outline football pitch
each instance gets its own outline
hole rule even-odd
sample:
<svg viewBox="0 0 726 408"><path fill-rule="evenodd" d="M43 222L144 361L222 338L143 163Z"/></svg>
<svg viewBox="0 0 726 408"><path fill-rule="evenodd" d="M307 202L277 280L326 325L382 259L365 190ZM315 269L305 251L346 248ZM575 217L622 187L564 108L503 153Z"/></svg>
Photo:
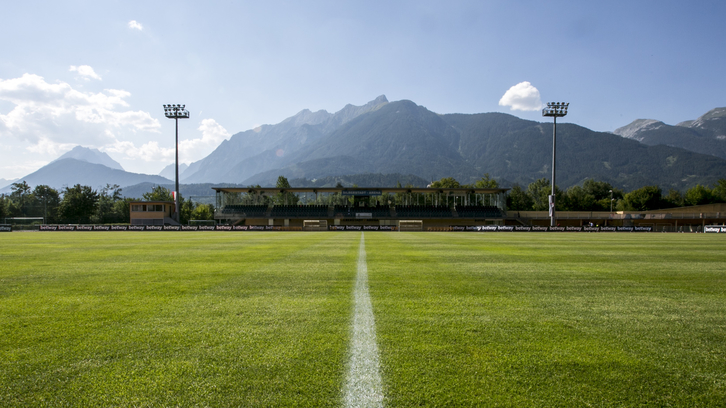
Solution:
<svg viewBox="0 0 726 408"><path fill-rule="evenodd" d="M726 406L726 238L720 234L557 233L235 232L14 232L0 235L0 407L117 406L121 407L332 406L353 405L368 392L375 397L367 402L389 406L598 406Z"/></svg>

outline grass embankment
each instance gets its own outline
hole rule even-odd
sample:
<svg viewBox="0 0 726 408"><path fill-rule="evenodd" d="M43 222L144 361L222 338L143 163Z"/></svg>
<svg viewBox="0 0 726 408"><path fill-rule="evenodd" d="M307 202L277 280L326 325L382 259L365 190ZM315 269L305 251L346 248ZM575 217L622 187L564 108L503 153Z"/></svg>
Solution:
<svg viewBox="0 0 726 408"><path fill-rule="evenodd" d="M13 233L0 235L0 406L127 406L338 406L345 374L351 301L359 234L336 235L323 233L289 234L185 233Z"/></svg>
<svg viewBox="0 0 726 408"><path fill-rule="evenodd" d="M392 406L725 406L726 400L726 242L719 236L671 234L519 234L383 233L366 235L370 291L375 312L387 402Z"/></svg>

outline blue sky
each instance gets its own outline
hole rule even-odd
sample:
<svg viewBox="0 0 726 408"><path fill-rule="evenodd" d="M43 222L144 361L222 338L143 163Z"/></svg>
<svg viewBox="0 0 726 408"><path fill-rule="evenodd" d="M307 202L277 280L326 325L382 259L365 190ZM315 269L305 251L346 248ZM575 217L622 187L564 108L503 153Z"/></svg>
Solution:
<svg viewBox="0 0 726 408"><path fill-rule="evenodd" d="M174 159L173 121L164 118L162 104L184 103L192 118L180 123L181 161L189 162L201 159L232 134L263 124L275 124L303 109L336 111L349 103L361 105L384 93L390 101L408 99L439 113L507 112L526 119L543 120L537 104L549 101L566 101L572 103L565 121L608 132L642 117L673 124L700 116L712 108L726 106L726 81L723 74L726 3L719 1L437 1L336 1L293 1L145 2L127 1L5 2L0 20L0 116L0 178L11 179L27 175L77 145L102 149L129 171L156 174Z"/></svg>

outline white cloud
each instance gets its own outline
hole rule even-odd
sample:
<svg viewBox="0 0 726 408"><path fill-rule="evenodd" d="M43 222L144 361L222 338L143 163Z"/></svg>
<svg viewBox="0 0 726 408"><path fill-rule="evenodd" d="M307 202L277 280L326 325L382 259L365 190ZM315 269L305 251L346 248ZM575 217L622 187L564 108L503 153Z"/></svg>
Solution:
<svg viewBox="0 0 726 408"><path fill-rule="evenodd" d="M128 27L132 29L136 29L140 31L144 30L143 29L143 27L141 24L134 20L130 20L128 24Z"/></svg>
<svg viewBox="0 0 726 408"><path fill-rule="evenodd" d="M79 66L70 66L70 72L77 72L82 77L87 80L94 79L101 80L100 76L96 74L92 67L85 65Z"/></svg>
<svg viewBox="0 0 726 408"><path fill-rule="evenodd" d="M230 133L213 119L203 119L197 130L202 132L201 138L186 139L180 140L179 145L180 162L192 162L204 158L222 142L230 137ZM174 162L175 156L174 139L170 138L167 147L161 147L158 142L154 141L148 142L138 147L131 142L127 141L116 141L111 145L101 150L110 153L116 153L121 154L133 160L142 160L148 162Z"/></svg>
<svg viewBox="0 0 726 408"><path fill-rule="evenodd" d="M109 153L117 153L125 156L132 160L141 160L147 162L169 162L174 160L175 156L175 150L173 146L173 139L169 145L171 147L160 147L158 141L150 141L137 148L131 141L121 141L117 140L112 144L100 150Z"/></svg>
<svg viewBox="0 0 726 408"><path fill-rule="evenodd" d="M69 151L77 145L74 143L57 143L45 137L41 137L41 138L37 143L26 148L29 152L40 155L59 156L63 153Z"/></svg>
<svg viewBox="0 0 726 408"><path fill-rule="evenodd" d="M175 151L173 133L160 135L161 124L147 112L130 109L128 101L131 95L125 90L108 89L95 93L75 89L70 84L63 82L50 83L38 75L26 74L21 77L5 80L0 79L0 100L13 104L10 110L0 111L0 174L3 178L23 176L33 169L27 166L23 167L23 163L46 164L77 145L99 149L112 155L116 160L136 162L146 169L141 163L169 163L174 161ZM201 159L213 151L223 141L230 138L230 133L213 119L203 119L196 129L188 125L180 130L180 161L189 162ZM11 167L6 166L11 159L15 162Z"/></svg>
<svg viewBox="0 0 726 408"><path fill-rule="evenodd" d="M147 112L127 110L128 104L124 99L130 96L127 91L108 89L100 93L82 92L74 89L65 82L49 83L39 76L25 73L22 77L5 80L0 80L0 99L15 104L14 108L6 114L0 113L0 136L6 145L12 139L30 144L25 148L32 152L52 153L67 150L68 146L82 145L92 147L99 147L115 143L119 136L129 133L148 132L158 133L161 124Z"/></svg>
<svg viewBox="0 0 726 408"><path fill-rule="evenodd" d="M543 105L538 89L532 86L530 82L525 81L515 85L508 89L499 101L499 106L509 106L511 110L534 111L541 109Z"/></svg>
<svg viewBox="0 0 726 408"><path fill-rule="evenodd" d="M203 119L197 130L202 131L202 138L183 140L180 143L180 154L191 157L201 150L207 150L216 148L221 142L227 139L231 136L227 130L216 122L214 119Z"/></svg>

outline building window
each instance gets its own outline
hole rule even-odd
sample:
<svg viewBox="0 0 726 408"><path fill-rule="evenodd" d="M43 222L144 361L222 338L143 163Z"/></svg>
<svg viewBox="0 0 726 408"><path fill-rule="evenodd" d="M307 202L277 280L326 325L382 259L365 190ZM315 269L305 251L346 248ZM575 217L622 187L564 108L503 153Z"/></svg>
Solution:
<svg viewBox="0 0 726 408"><path fill-rule="evenodd" d="M134 204L136 205L131 205L131 211L134 212L163 212L164 210L164 205L162 204L150 204L146 205L138 204Z"/></svg>

